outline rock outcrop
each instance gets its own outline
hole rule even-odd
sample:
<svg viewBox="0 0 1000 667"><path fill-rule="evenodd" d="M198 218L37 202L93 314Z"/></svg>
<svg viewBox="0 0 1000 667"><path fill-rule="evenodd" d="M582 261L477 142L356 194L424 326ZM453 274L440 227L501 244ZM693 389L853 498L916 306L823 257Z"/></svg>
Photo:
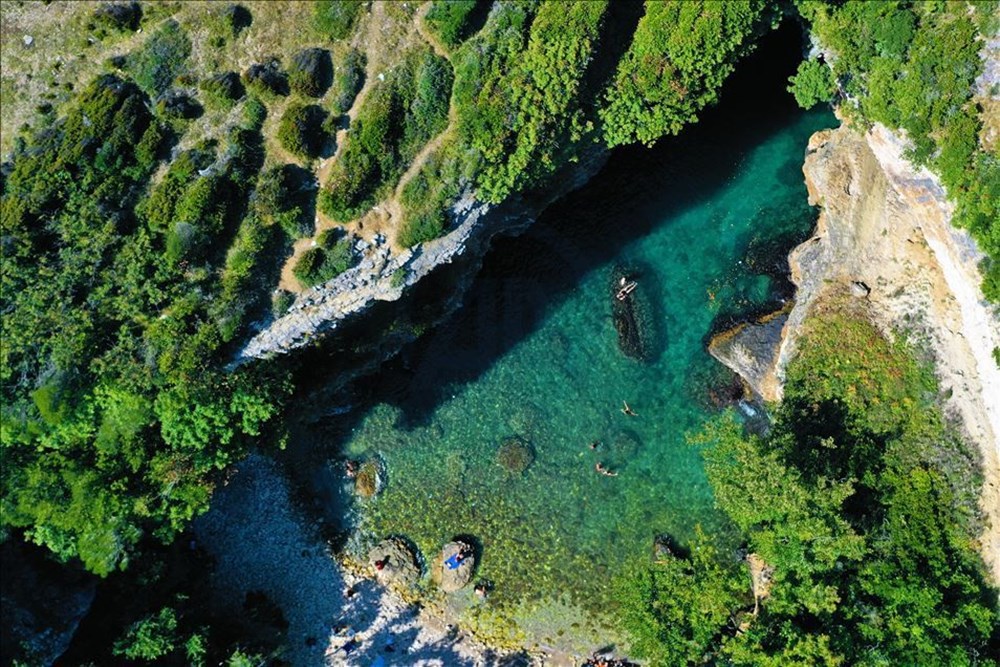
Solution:
<svg viewBox="0 0 1000 667"><path fill-rule="evenodd" d="M431 575L445 593L455 592L465 587L471 581L475 568L475 558L472 546L464 542L453 541L444 546L439 556L435 560ZM457 567L451 568L444 566L449 559L464 553L464 558L460 561Z"/></svg>
<svg viewBox="0 0 1000 667"><path fill-rule="evenodd" d="M384 585L392 585L402 588L412 587L419 580L421 572L417 557L412 548L403 539L394 537L382 541L369 552L369 563L375 570L378 581Z"/></svg>
<svg viewBox="0 0 1000 667"><path fill-rule="evenodd" d="M516 195L499 205L480 202L468 194L454 205L452 230L443 237L396 253L385 238L378 235L371 244L364 242L361 262L330 281L301 293L287 313L253 336L238 355L237 364L253 358L265 358L304 347L337 329L350 318L361 315L378 301L398 301L406 290L440 267L471 256L481 258L489 248L490 241L499 234L516 234L527 228L550 203L587 182L603 165L607 157L606 150L595 147L590 153L565 168L551 179L552 186L544 192L526 196ZM470 278L475 275L479 262L470 263Z"/></svg>
<svg viewBox="0 0 1000 667"><path fill-rule="evenodd" d="M847 125L815 134L809 142L804 169L811 204L822 206L814 236L793 250L789 257L792 279L797 288L794 305L784 319L779 344L774 350L774 332L751 324L729 336L728 352L715 355L736 371L766 400L780 400L785 367L794 355L801 326L815 304L827 295L866 300L877 325L890 335L901 330L933 355L940 385L946 396L946 412L958 416L969 440L979 446L985 478L981 505L989 524L982 540L982 553L996 580L1000 582L1000 370L990 354L1000 345L1000 325L996 309L983 298L977 266L983 257L968 234L951 226L952 206L937 178L926 169L916 169L903 158L905 142L878 124L864 136Z"/></svg>
<svg viewBox="0 0 1000 667"><path fill-rule="evenodd" d="M783 338L783 333L788 317L788 308L751 322L745 323L713 337L708 348L710 354L742 377L758 397L767 400L774 400L780 395L781 387L775 372Z"/></svg>

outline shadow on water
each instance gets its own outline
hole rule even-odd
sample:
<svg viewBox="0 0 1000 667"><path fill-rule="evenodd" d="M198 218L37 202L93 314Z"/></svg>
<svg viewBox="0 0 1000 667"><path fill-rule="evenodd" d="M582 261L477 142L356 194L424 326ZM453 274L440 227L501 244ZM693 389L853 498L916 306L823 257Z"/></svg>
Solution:
<svg viewBox="0 0 1000 667"><path fill-rule="evenodd" d="M574 292L584 275L622 255L627 245L651 233L663 220L683 213L724 189L752 150L801 113L785 88L802 50L798 27L787 24L762 40L760 48L742 64L722 89L720 105L704 112L699 123L686 128L679 137L667 137L652 148L633 146L617 149L603 170L582 189L553 204L523 236L496 240L460 309L430 333L404 349L400 356L384 365L378 374L361 381L356 389L365 399L390 403L402 408L401 426L409 428L425 424L436 407L460 385L477 380L498 359L536 330L551 309ZM778 238L761 241L768 255L784 253L801 238ZM671 276L661 276L656 291L666 290ZM781 273L768 265L761 273ZM740 239L745 248L752 239Z"/></svg>

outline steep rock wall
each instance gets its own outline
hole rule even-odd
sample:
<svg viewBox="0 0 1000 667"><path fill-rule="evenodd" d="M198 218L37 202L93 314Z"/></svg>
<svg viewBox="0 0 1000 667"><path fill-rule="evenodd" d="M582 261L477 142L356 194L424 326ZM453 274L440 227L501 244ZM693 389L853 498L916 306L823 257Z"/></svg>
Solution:
<svg viewBox="0 0 1000 667"><path fill-rule="evenodd" d="M1000 325L995 308L983 299L977 266L982 256L968 234L951 226L952 208L937 178L925 169L916 169L903 158L905 143L883 126L876 126L864 136L847 125L812 136L805 159L804 171L811 204L822 206L814 236L793 250L789 258L792 278L797 288L795 304L787 316L779 340L754 350L767 369L744 377L766 400L780 400L786 366L795 353L800 327L815 305L825 297L844 295L870 301L868 311L887 335L903 332L932 355L949 414L958 417L968 439L979 447L985 477L981 506L989 524L982 538L982 553L996 581L1000 581L1000 374L991 352L1000 345ZM727 358L727 348L719 347L716 356L740 373L740 365Z"/></svg>
<svg viewBox="0 0 1000 667"><path fill-rule="evenodd" d="M306 346L337 329L349 319L360 316L378 301L398 301L407 290L438 268L464 258L484 256L493 238L499 234L516 234L527 228L549 204L587 182L606 163L607 150L595 145L584 157L564 168L551 179L552 186L546 191L525 196L517 195L499 205L478 202L470 195L460 200L453 209L454 224L451 231L443 237L395 254L383 237L377 237L372 245L361 242L362 262L328 282L303 292L285 315L269 323L253 336L239 353L235 363L287 353ZM472 262L472 269L478 268L478 262Z"/></svg>

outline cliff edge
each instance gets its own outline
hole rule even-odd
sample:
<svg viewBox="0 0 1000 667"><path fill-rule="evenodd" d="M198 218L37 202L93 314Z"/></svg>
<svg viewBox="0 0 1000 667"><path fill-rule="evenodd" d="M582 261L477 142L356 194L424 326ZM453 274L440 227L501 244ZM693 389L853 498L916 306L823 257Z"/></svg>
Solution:
<svg viewBox="0 0 1000 667"><path fill-rule="evenodd" d="M932 355L948 414L958 418L968 440L976 444L981 454L984 482L980 504L987 521L980 549L995 581L1000 581L1000 369L991 354L1000 344L1000 324L996 308L983 298L977 266L983 257L968 234L951 226L952 207L936 177L925 169L915 169L903 156L905 141L878 124L865 135L846 125L817 133L810 140L803 169L811 203L822 207L814 236L793 250L789 257L792 279L797 288L794 306L787 314L778 340L771 336L772 345L754 348L753 354L764 355L766 370L743 377L766 400L780 400L785 369L795 353L801 325L821 299L849 294L851 298L868 300L871 318L889 336L903 331L918 347ZM738 372L742 370L723 346L713 344L713 354ZM761 327L750 323L744 330Z"/></svg>

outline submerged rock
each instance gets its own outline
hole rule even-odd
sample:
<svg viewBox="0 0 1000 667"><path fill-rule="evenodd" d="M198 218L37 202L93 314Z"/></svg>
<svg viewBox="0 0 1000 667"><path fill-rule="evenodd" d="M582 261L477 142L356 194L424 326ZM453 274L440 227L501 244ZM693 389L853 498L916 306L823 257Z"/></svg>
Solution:
<svg viewBox="0 0 1000 667"><path fill-rule="evenodd" d="M612 304L612 318L618 337L619 348L626 356L641 361L650 361L654 355L654 339L653 326L650 316L650 306L637 279L637 272L619 266L612 270L611 292Z"/></svg>
<svg viewBox="0 0 1000 667"><path fill-rule="evenodd" d="M393 537L382 541L371 550L368 557L369 563L375 570L378 581L384 585L394 585L405 588L413 585L419 580L421 572L418 559L415 550L404 539L397 537Z"/></svg>
<svg viewBox="0 0 1000 667"><path fill-rule="evenodd" d="M378 493L381 489L383 484L383 476L378 462L374 460L370 460L361 464L356 474L354 488L357 495L361 497L368 498L372 497Z"/></svg>
<svg viewBox="0 0 1000 667"><path fill-rule="evenodd" d="M473 546L463 541L453 541L445 545L435 562L432 571L432 577L445 592L455 592L465 587L471 580L475 570L476 560ZM463 555L456 568L446 566L448 560Z"/></svg>
<svg viewBox="0 0 1000 667"><path fill-rule="evenodd" d="M506 470L511 473L520 474L524 472L533 462L535 458L535 453L532 445L525 440L517 436L513 436L505 440L498 450L497 455L497 462Z"/></svg>

